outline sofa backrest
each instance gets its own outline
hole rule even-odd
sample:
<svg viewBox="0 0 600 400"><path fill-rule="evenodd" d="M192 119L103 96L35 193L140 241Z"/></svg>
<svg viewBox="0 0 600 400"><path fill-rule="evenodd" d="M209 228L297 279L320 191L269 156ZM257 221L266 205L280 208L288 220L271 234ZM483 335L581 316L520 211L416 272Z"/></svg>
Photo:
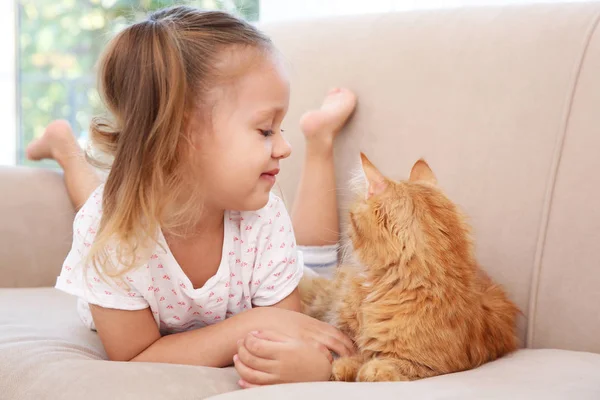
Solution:
<svg viewBox="0 0 600 400"><path fill-rule="evenodd" d="M29 287L54 286L63 261L71 245L74 211L67 194L62 175L57 171L19 167L0 167L0 287Z"/></svg>
<svg viewBox="0 0 600 400"><path fill-rule="evenodd" d="M521 322L521 339L526 346L574 349L600 352L600 160L600 2L500 7L489 7L370 15L268 25L264 28L273 38L290 68L293 98L284 124L295 153L283 166L281 186L290 207L293 200L303 158L303 141L297 122L305 110L319 106L324 93L333 86L348 86L359 95L359 107L348 128L337 141L337 176L341 211L351 198L346 183L359 166L359 151L364 151L383 172L397 179L406 178L414 161L425 156L436 173L440 185L469 215L476 241L479 261L492 276L505 286L526 316Z"/></svg>

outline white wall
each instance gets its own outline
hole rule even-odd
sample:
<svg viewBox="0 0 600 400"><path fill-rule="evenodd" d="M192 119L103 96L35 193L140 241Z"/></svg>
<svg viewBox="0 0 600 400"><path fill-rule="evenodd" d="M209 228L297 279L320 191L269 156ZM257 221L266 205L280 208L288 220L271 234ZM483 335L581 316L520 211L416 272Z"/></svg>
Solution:
<svg viewBox="0 0 600 400"><path fill-rule="evenodd" d="M0 165L12 165L16 163L17 136L16 91L16 15L14 2L3 0L0 9L0 55Z"/></svg>

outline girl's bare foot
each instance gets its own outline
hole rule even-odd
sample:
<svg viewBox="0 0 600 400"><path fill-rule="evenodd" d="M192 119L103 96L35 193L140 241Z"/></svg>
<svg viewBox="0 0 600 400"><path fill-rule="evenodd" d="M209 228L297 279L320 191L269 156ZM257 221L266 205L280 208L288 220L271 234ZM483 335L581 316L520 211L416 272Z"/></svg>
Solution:
<svg viewBox="0 0 600 400"><path fill-rule="evenodd" d="M300 122L300 126L305 136L307 141L317 141L323 144L331 145L335 137L343 127L355 108L357 101L356 95L350 90L343 88L336 88L329 91L324 100L320 109L309 111L303 115Z"/></svg>
<svg viewBox="0 0 600 400"><path fill-rule="evenodd" d="M30 160L54 159L60 163L67 157L71 155L78 154L82 151L74 136L71 126L67 121L61 120L56 120L49 124L46 128L42 136L29 144L26 149L26 157Z"/></svg>

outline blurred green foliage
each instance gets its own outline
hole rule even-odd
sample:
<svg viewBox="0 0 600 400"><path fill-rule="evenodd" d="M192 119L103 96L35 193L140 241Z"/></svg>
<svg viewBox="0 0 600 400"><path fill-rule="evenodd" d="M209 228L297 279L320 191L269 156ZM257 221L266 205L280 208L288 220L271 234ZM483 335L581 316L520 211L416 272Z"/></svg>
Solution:
<svg viewBox="0 0 600 400"><path fill-rule="evenodd" d="M207 9L219 9L233 12L251 21L258 21L259 0L197 0L193 1L157 0L17 0L18 31L18 91L17 96L19 109L18 134L19 141L18 164L31 164L24 158L24 150L28 143L42 134L46 125L54 119L64 119L69 120L78 138L86 138L90 117L103 111L96 89L95 78L95 65L100 53L109 39L127 25L144 17L148 12L177 4L187 4ZM56 166L52 161L34 165Z"/></svg>

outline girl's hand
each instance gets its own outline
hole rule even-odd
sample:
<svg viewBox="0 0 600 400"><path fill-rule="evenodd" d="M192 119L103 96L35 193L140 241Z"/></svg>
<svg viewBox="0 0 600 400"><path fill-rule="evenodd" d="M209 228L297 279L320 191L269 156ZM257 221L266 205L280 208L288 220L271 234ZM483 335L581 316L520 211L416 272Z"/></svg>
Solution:
<svg viewBox="0 0 600 400"><path fill-rule="evenodd" d="M313 341L323 345L340 356L351 356L355 351L354 344L350 338L331 325L298 312L270 307L261 309L266 314L262 321L268 321L263 331L269 330L279 332L285 335L305 342L309 342Z"/></svg>
<svg viewBox="0 0 600 400"><path fill-rule="evenodd" d="M234 357L234 365L241 378L239 385L244 388L249 388L264 385L299 382L326 381L330 379L333 359L331 354L325 346L313 341L309 342L298 339L273 331L251 332L245 338L238 341L238 352Z"/></svg>

